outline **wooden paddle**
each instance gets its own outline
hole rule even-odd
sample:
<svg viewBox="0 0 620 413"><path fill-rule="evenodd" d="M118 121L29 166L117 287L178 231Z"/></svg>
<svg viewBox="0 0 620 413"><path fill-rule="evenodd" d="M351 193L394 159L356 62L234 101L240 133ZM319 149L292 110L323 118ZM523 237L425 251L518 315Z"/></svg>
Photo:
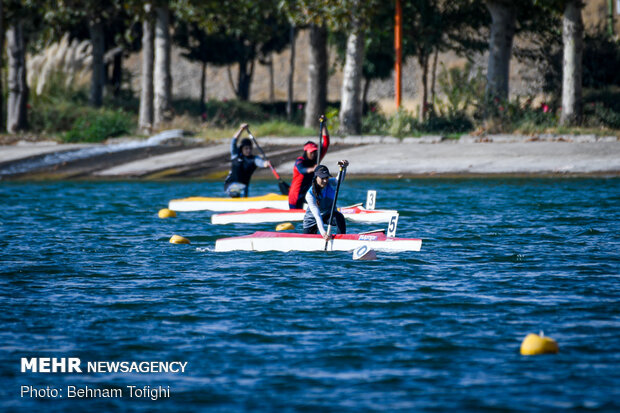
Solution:
<svg viewBox="0 0 620 413"><path fill-rule="evenodd" d="M278 185L280 190L283 195L288 195L289 191L290 185L283 180L279 175L273 166L270 161L270 168L273 174L278 181ZM268 157L258 143L255 138L250 131L249 128L246 128L248 134L262 155L265 160L269 161Z"/></svg>
<svg viewBox="0 0 620 413"><path fill-rule="evenodd" d="M332 222L333 217L339 192L340 185L342 180L342 176L345 170L346 170L346 166L343 166L343 163L339 162L339 172L337 178L337 184L334 198L332 206L328 223L327 234L328 238L325 243L324 251L327 251L329 240L329 236L331 232Z"/></svg>

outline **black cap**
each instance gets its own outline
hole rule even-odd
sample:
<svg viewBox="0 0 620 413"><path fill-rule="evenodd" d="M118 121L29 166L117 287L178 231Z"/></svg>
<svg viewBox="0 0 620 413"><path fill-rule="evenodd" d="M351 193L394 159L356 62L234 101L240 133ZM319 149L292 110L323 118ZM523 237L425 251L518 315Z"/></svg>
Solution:
<svg viewBox="0 0 620 413"><path fill-rule="evenodd" d="M251 149L253 145L251 139L247 138L243 138L240 143L240 147L247 146L249 146Z"/></svg>
<svg viewBox="0 0 620 413"><path fill-rule="evenodd" d="M318 165L315 169L314 171L314 175L321 178L327 178L332 176L329 171L329 170L326 166L322 165Z"/></svg>

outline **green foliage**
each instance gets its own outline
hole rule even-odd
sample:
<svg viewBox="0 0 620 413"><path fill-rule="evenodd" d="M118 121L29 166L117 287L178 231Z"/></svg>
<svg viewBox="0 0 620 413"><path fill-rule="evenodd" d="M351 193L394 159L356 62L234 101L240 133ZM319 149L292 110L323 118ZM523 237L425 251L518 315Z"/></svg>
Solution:
<svg viewBox="0 0 620 413"><path fill-rule="evenodd" d="M395 114L390 117L386 116L379 111L371 111L362 120L362 129L364 134L376 134L380 135L387 134L395 137L402 138L408 136L417 136L430 133L450 134L461 133L470 131L474 128L474 124L468 116L463 113L459 113L447 116L439 115L432 115L421 124L413 114L401 107Z"/></svg>
<svg viewBox="0 0 620 413"><path fill-rule="evenodd" d="M88 91L86 87L76 87L74 82L68 82L66 73L59 71L53 71L45 81L41 94L36 94L35 92L37 85L31 85L30 101L33 106L70 102L81 105L88 103ZM35 78L35 82L43 81L39 78Z"/></svg>
<svg viewBox="0 0 620 413"><path fill-rule="evenodd" d="M63 142L100 142L108 138L130 133L134 126L134 121L130 115L120 110L99 109L90 111L84 116L79 117L73 126L63 137Z"/></svg>
<svg viewBox="0 0 620 413"><path fill-rule="evenodd" d="M440 72L437 78L437 82L439 91L443 98L435 97L435 107L441 117L452 118L462 118L468 113L474 113L476 117L481 117L485 95L486 80L480 69L476 73L472 75L472 64L468 62L463 68L455 67L448 69L442 63Z"/></svg>
<svg viewBox="0 0 620 413"><path fill-rule="evenodd" d="M381 135L385 134L388 129L390 124L388 118L384 114L377 110L372 106L367 115L362 118L362 131L364 134Z"/></svg>
<svg viewBox="0 0 620 413"><path fill-rule="evenodd" d="M250 102L237 100L226 100L222 101L210 100L206 104L206 108L205 112L206 116L205 120L209 125L219 127L238 125L242 123L248 123L263 122L269 119L269 115L257 105Z"/></svg>
<svg viewBox="0 0 620 413"><path fill-rule="evenodd" d="M585 121L583 125L593 127L601 127L615 129L620 129L620 112L614 110L601 102L594 102L586 104L584 108L584 115Z"/></svg>
<svg viewBox="0 0 620 413"><path fill-rule="evenodd" d="M418 124L416 128L422 132L432 133L451 134L467 132L474 129L474 125L471 119L464 113L457 113L447 116L434 116L432 115L421 124Z"/></svg>
<svg viewBox="0 0 620 413"><path fill-rule="evenodd" d="M551 106L544 102L537 106L533 105L533 99L529 98L522 102L520 98L510 101L502 101L496 98L486 106L489 116L486 125L488 131L492 133L506 132L506 133L518 131L528 133L539 131L556 126L558 119Z"/></svg>
<svg viewBox="0 0 620 413"><path fill-rule="evenodd" d="M389 120L388 133L392 136L401 138L405 136L410 135L412 131L416 121L414 115L407 111L401 107Z"/></svg>
<svg viewBox="0 0 620 413"><path fill-rule="evenodd" d="M64 132L72 128L75 122L79 117L86 116L89 107L77 105L75 102L64 100L57 100L44 103L40 103L32 106L32 110L29 113L29 120L31 131L35 133L54 134Z"/></svg>
<svg viewBox="0 0 620 413"><path fill-rule="evenodd" d="M313 136L316 134L316 130L307 128L281 120L273 120L267 122L258 124L255 128L252 128L252 132L258 136Z"/></svg>
<svg viewBox="0 0 620 413"><path fill-rule="evenodd" d="M332 32L341 31L346 32L350 31L359 24L365 28L369 25L375 13L382 9L390 8L392 3L379 0L342 0L338 1L318 0L279 0L279 8L284 12L291 21L298 26L304 26L309 24L326 25Z"/></svg>
<svg viewBox="0 0 620 413"><path fill-rule="evenodd" d="M601 88L612 85L616 86L620 86L620 49L620 40L614 39L601 30L591 35L586 35L584 40L583 57L583 83L584 87Z"/></svg>

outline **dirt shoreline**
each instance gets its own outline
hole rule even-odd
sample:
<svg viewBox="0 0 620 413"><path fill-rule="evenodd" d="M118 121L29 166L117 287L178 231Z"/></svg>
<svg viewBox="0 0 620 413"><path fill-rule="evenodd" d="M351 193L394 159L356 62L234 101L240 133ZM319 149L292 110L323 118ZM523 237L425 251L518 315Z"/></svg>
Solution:
<svg viewBox="0 0 620 413"><path fill-rule="evenodd" d="M329 152L323 163L334 168L339 159L348 159L351 164L348 171L349 176L359 178L453 177L464 176L478 177L499 176L529 177L534 176L620 176L620 138L615 136L599 137L592 135L539 135L533 136L511 135L488 135L484 136L464 136L457 140L438 136L399 139L385 136L369 136L333 137ZM0 180L77 179L222 179L229 169L229 140L206 143L186 136L181 130L163 132L147 140L116 139L104 144L57 144L53 142L33 142L21 141L14 145L0 145ZM280 173L290 179L295 158L301 154L301 148L308 137L275 138L266 136L259 141ZM267 169L256 171L255 179L268 179L272 175Z"/></svg>

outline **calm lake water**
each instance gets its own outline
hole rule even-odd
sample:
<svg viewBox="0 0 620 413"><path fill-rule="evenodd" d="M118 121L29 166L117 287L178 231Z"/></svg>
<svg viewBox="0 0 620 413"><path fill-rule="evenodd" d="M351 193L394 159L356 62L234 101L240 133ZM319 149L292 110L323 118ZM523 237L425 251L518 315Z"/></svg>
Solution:
<svg viewBox="0 0 620 413"><path fill-rule="evenodd" d="M171 199L193 195L222 196L222 184L194 182L65 182L0 184L0 296L0 411L35 411L270 411L349 412L372 411L618 411L620 407L620 179L512 179L348 180L342 187L339 206L364 201L367 188L378 190L377 208L399 209L398 236L423 238L422 251L401 254L379 253L377 262L352 261L350 253L213 252L216 238L275 228L275 224L212 226L209 212L180 213L177 218L162 220L156 214ZM20 373L21 357L80 357L84 370L88 361L187 361L184 373ZM518 351L525 334L542 332L558 341L560 354L524 358ZM67 387L123 390L123 398L68 398ZM170 396L155 400L130 396L126 386L170 386ZM60 388L63 398L21 397L22 386ZM272 180L253 183L253 195L278 190ZM192 245L174 245L167 242L174 233L190 238ZM349 232L367 231L382 225L349 224Z"/></svg>

